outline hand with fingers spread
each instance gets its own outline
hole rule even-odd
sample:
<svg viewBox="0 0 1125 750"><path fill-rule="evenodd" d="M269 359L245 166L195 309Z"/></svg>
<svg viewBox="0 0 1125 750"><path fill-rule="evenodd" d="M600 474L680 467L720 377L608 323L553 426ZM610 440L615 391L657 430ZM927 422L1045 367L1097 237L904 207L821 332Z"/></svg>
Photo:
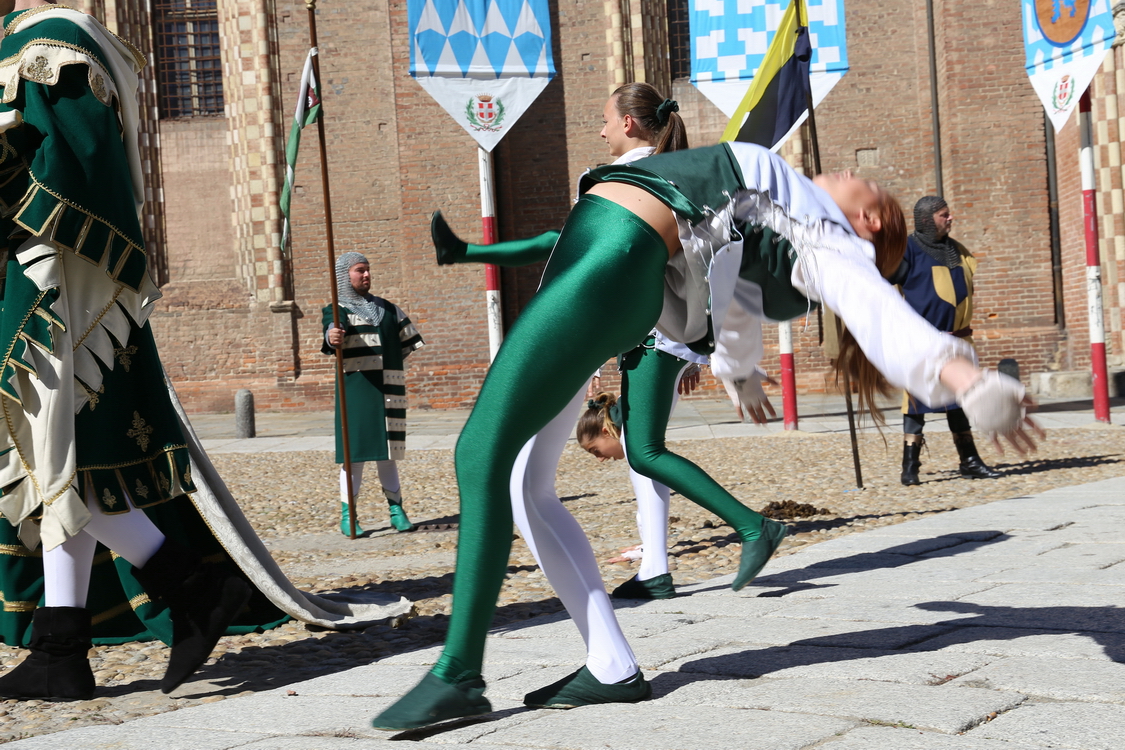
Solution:
<svg viewBox="0 0 1125 750"><path fill-rule="evenodd" d="M754 424L765 425L769 419L776 417L776 413L763 389L762 382L777 386L777 382L760 369L757 369L746 378L734 380L723 379L723 383L741 421L746 421L747 415Z"/></svg>
<svg viewBox="0 0 1125 750"><path fill-rule="evenodd" d="M1036 437L1043 440L1046 436L1041 426L1027 414L1037 406L1027 394L1024 387L1018 380L992 370L981 370L965 359L955 357L941 371L941 380L956 392L956 399L974 428L986 434L1000 453L1004 452L1001 438L1007 441L1019 455L1025 455L1037 449Z"/></svg>
<svg viewBox="0 0 1125 750"><path fill-rule="evenodd" d="M686 367L677 385L677 391L679 395L688 395L698 388L701 376L701 367L697 364L693 363Z"/></svg>

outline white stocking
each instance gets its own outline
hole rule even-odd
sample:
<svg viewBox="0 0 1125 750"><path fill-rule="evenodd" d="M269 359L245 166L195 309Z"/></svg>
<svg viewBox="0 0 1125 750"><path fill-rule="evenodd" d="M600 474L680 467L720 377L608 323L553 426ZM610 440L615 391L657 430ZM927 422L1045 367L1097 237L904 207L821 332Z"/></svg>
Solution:
<svg viewBox="0 0 1125 750"><path fill-rule="evenodd" d="M585 385L566 408L523 447L514 465L511 481L511 494L514 519L532 553L581 633L588 651L587 669L602 683L611 684L631 677L638 672L637 662L616 619L591 546L581 527L559 499L554 485L559 459L575 423L577 412L585 396Z"/></svg>
<svg viewBox="0 0 1125 750"><path fill-rule="evenodd" d="M668 487L630 469L630 475L637 501L637 522L642 545L641 565L636 578L642 581L651 579L669 572L668 563L668 524L670 501L670 491ZM683 373L682 369L680 375L676 380L671 406L673 412L679 398L678 385ZM625 448L624 432L622 432L621 445Z"/></svg>
<svg viewBox="0 0 1125 750"><path fill-rule="evenodd" d="M93 557L97 541L83 530L61 544L43 553L43 563L45 596L44 603L45 607L78 607L83 609L86 605Z"/></svg>
<svg viewBox="0 0 1125 750"><path fill-rule="evenodd" d="M355 497L358 497L362 483L363 470L365 462L354 462L351 464L352 486L352 490ZM347 489L347 474L342 464L339 477L340 483L340 497L342 503L350 505Z"/></svg>
<svg viewBox="0 0 1125 750"><path fill-rule="evenodd" d="M392 460L376 461L379 479L382 487L386 492L394 493L398 493L401 488L400 480L396 461Z"/></svg>
<svg viewBox="0 0 1125 750"><path fill-rule="evenodd" d="M151 558L164 542L165 537L142 510L135 508L126 513L108 515L101 512L88 495L87 503L92 509L92 517L82 531L56 547L44 552L43 561L44 573L45 607L86 607L93 556L96 544L100 542L136 567L143 567ZM131 504L131 498L125 493L126 502Z"/></svg>

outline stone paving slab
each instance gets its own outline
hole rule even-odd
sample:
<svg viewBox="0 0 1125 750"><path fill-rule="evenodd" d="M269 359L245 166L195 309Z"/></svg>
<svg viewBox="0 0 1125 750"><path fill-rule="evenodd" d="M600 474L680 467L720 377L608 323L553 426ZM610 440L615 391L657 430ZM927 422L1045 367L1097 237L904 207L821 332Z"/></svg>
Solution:
<svg viewBox="0 0 1125 750"><path fill-rule="evenodd" d="M140 727L131 722L124 725L91 726L66 731L64 739L59 733L43 735L11 743L10 746L25 750L155 750L225 750L245 747L250 743L266 739L268 735L243 732L195 728L189 729L165 727L160 730L159 737L150 727Z"/></svg>
<svg viewBox="0 0 1125 750"><path fill-rule="evenodd" d="M1063 748L1077 750L1120 750L1125 722L1125 706L1108 704L1062 703L1028 703L1015 710L1002 715L993 721L972 730L970 736L1004 741L1015 747L1030 747Z"/></svg>
<svg viewBox="0 0 1125 750"><path fill-rule="evenodd" d="M726 706L792 713L801 713L909 725L919 729L929 729L950 734L964 731L980 722L991 713L1010 710L1024 701L1024 696L1017 693L974 688L941 686L929 687L892 683L819 679L767 679L769 680L700 681L685 686L658 702L696 706Z"/></svg>
<svg viewBox="0 0 1125 750"><path fill-rule="evenodd" d="M839 738L826 741L818 750L1023 750L1006 742L969 737L964 735L951 736L910 728L865 726L851 730Z"/></svg>
<svg viewBox="0 0 1125 750"><path fill-rule="evenodd" d="M682 673L705 674L737 678L800 678L804 677L849 680L869 680L920 685L940 684L984 666L999 658L990 655L949 652L908 652L870 649L798 646L743 646L725 647L663 665L663 669Z"/></svg>
<svg viewBox="0 0 1125 750"><path fill-rule="evenodd" d="M956 629L908 647L917 650L944 650L1012 657L1027 657L1039 659L1051 664L1058 660L1097 660L1125 662L1125 635L1116 633L1094 633L1088 634L1057 630L992 627L965 627Z"/></svg>
<svg viewBox="0 0 1125 750"><path fill-rule="evenodd" d="M383 697L398 697L409 687L419 682L428 670L430 666L403 666L386 664L385 660L376 663L311 679L287 688L295 690L301 695L341 695ZM520 673L521 668L509 666L489 670L489 679L501 679Z"/></svg>
<svg viewBox="0 0 1125 750"><path fill-rule="evenodd" d="M538 711L542 718L516 727L502 729L484 738L484 742L554 750L779 750L801 750L820 740L851 729L856 722L829 717L705 706L683 707L650 702L633 705L612 705L594 706L566 711Z"/></svg>
<svg viewBox="0 0 1125 750"><path fill-rule="evenodd" d="M1063 701L1125 703L1125 663L1101 660L1073 660L1055 664L1053 669L1045 671L1042 659L1028 658L1003 658L971 673L959 677L950 684L1017 691L1026 695ZM1125 725L1121 736L1125 741Z"/></svg>
<svg viewBox="0 0 1125 750"><path fill-rule="evenodd" d="M627 610L621 610L616 613L618 621L627 639L634 640L668 632L710 619L710 615L702 614L692 615L676 613L631 612ZM579 632L569 616L561 616L554 622L539 624L521 623L521 627L513 627L492 631L496 636L512 639L561 639L574 638Z"/></svg>

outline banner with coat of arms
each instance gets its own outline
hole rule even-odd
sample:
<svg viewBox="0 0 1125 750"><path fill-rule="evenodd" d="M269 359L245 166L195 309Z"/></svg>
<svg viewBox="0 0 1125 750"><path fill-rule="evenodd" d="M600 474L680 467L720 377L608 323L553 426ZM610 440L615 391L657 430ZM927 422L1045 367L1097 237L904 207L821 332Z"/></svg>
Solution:
<svg viewBox="0 0 1125 750"><path fill-rule="evenodd" d="M689 0L689 32L691 36L691 82L728 117L732 117L748 91L752 80L763 61L791 0ZM809 69L814 106L818 106L848 70L844 0L806 0L801 25L807 25L812 54Z"/></svg>
<svg viewBox="0 0 1125 750"><path fill-rule="evenodd" d="M408 0L408 18L410 38L410 74L486 151L491 151L511 127L530 106L555 75L551 46L551 30L547 0Z"/></svg>
<svg viewBox="0 0 1125 750"><path fill-rule="evenodd" d="M1106 54L1111 48L1116 36L1109 0L1021 0L1022 7L1027 71L1033 87L1041 100L1056 131L1062 128L1101 65Z"/></svg>

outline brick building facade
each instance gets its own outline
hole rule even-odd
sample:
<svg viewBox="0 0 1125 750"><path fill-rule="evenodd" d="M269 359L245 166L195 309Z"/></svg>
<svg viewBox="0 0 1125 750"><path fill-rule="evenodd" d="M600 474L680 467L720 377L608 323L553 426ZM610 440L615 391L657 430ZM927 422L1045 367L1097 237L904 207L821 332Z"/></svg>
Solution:
<svg viewBox="0 0 1125 750"><path fill-rule="evenodd" d="M84 0L78 4L158 60L144 72L147 243L164 296L151 320L166 369L192 411L229 411L238 388L251 388L260 409L324 409L332 404L332 361L320 353L322 307L329 297L316 130L305 131L294 196L292 258L282 255L278 204L291 111L309 41L305 0ZM317 11L336 251L361 251L373 261L374 291L406 308L429 344L410 359L410 396L413 406L440 408L471 405L488 365L483 272L474 266L436 267L428 235L428 213L438 207L467 239L480 238L476 145L408 75L407 9L405 0L318 0ZM957 217L955 235L980 258L974 327L983 364L1014 356L1025 373L1089 366L1083 237L1075 120L1055 138L1059 219L1057 251L1052 252L1046 133L1042 108L1026 78L1018 4L994 0L934 0L939 129L944 192ZM605 98L620 82L645 79L674 93L694 144L715 143L726 121L676 70L668 18L684 0L550 0L557 76L494 151L500 238L514 238L562 226L577 177L586 167L610 160L598 135ZM847 0L850 71L817 110L824 170L854 169L879 180L909 207L936 186L926 1ZM1125 58L1117 47L1093 83L1107 343L1111 364L1125 364L1121 309L1125 301L1125 223L1119 134L1125 134ZM223 108L207 109L207 90L177 110L162 99L171 62L160 62L161 45L190 37L214 47ZM800 390L817 392L832 387L816 317L793 328ZM535 289L539 267L503 272L504 323L510 324ZM807 144L797 139L785 153L802 164ZM767 330L767 363L776 362L776 332Z"/></svg>

